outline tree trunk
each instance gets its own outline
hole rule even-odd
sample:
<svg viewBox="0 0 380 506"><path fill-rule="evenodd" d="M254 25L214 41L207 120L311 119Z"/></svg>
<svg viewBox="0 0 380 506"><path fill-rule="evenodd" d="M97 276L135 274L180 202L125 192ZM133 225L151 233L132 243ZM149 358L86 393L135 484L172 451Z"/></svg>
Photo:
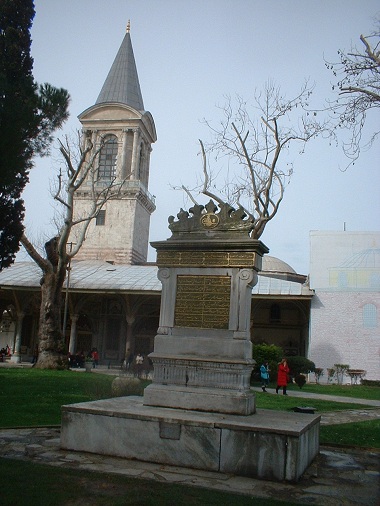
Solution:
<svg viewBox="0 0 380 506"><path fill-rule="evenodd" d="M62 273L56 272L49 272L44 274L41 290L41 303L39 323L39 348L38 359L35 367L45 369L59 369L64 367L67 357L65 351L65 345L61 328L62 289Z"/></svg>

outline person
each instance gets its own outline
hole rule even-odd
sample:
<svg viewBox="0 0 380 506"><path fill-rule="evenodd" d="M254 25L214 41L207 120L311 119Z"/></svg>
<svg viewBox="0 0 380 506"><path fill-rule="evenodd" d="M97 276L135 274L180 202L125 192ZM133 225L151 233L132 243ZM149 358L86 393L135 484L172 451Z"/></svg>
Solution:
<svg viewBox="0 0 380 506"><path fill-rule="evenodd" d="M269 382L269 366L268 362L266 362L262 364L260 368L260 373L262 384L262 388L263 392L266 392L266 387L268 386Z"/></svg>
<svg viewBox="0 0 380 506"><path fill-rule="evenodd" d="M138 353L138 354L136 357L135 362L137 370L137 376L140 377L141 375L143 365L144 357L143 358L142 354Z"/></svg>
<svg viewBox="0 0 380 506"><path fill-rule="evenodd" d="M287 395L286 389L287 390L288 377L290 370L288 366L286 358L283 358L278 367L277 381L276 394L278 394L279 389L282 388L283 390L283 395Z"/></svg>
<svg viewBox="0 0 380 506"><path fill-rule="evenodd" d="M85 360L85 355L83 350L81 350L81 351L77 353L75 357L76 363L76 367L80 368L84 368Z"/></svg>
<svg viewBox="0 0 380 506"><path fill-rule="evenodd" d="M99 360L99 354L97 350L97 348L94 348L91 354L93 364L93 368L96 368L98 366Z"/></svg>

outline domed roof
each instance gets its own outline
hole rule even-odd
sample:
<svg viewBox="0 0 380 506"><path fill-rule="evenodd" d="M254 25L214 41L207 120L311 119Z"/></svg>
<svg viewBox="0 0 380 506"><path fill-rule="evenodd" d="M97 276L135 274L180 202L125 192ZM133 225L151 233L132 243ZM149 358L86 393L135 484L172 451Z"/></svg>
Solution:
<svg viewBox="0 0 380 506"><path fill-rule="evenodd" d="M289 273L296 274L295 270L285 262L275 257L268 255L264 255L262 265L262 271L268 272L268 273L272 272L281 273Z"/></svg>

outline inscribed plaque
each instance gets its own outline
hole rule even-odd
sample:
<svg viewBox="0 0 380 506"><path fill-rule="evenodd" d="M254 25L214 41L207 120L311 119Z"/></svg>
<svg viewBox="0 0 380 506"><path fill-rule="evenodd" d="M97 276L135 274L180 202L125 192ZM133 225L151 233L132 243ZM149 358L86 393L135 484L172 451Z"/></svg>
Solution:
<svg viewBox="0 0 380 506"><path fill-rule="evenodd" d="M209 276L179 275L177 278L177 288L175 312L175 326L203 328L228 329L230 304L231 276Z"/></svg>

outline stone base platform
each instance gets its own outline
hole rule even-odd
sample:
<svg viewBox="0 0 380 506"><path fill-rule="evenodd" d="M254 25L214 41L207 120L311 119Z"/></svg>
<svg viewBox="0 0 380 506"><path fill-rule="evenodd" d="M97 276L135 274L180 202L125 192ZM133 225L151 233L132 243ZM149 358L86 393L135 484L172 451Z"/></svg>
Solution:
<svg viewBox="0 0 380 506"><path fill-rule="evenodd" d="M276 481L297 481L319 452L319 428L320 416L298 413L257 410L256 414L245 416L198 412L176 409L144 406L142 397L120 397L110 399L62 406L61 448L66 449L122 457L129 459L200 469Z"/></svg>

